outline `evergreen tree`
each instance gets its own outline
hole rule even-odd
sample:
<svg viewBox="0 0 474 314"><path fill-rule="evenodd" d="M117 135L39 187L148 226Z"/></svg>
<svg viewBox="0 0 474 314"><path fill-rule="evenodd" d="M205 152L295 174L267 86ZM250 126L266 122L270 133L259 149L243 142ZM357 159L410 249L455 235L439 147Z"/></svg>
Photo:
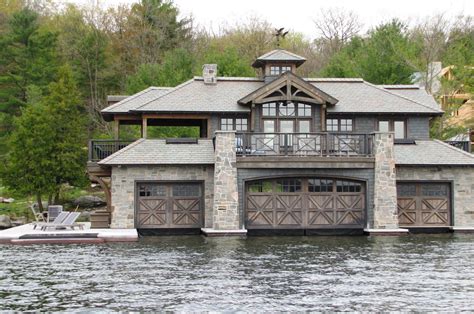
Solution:
<svg viewBox="0 0 474 314"><path fill-rule="evenodd" d="M8 28L6 32L0 40L0 112L5 114L3 128L9 131L11 124L11 117L20 113L20 108L26 104L27 98L27 90L29 85L33 84L42 89L46 90L48 84L52 81L57 70L56 64L55 53L56 35L49 31L41 28L38 21L38 14L27 8L25 8L20 11L13 14L8 22Z"/></svg>
<svg viewBox="0 0 474 314"><path fill-rule="evenodd" d="M39 102L35 101L30 102L22 111L22 115L15 119L15 129L11 136L9 144L10 148L1 172L3 184L12 190L23 195L35 195L40 205L42 197L46 195L51 200L56 201L62 184L80 185L85 182L85 175L84 168L86 160L85 140L86 130L83 110L81 110L79 94L70 69L66 67L61 67L58 81L49 85L49 94Z"/></svg>

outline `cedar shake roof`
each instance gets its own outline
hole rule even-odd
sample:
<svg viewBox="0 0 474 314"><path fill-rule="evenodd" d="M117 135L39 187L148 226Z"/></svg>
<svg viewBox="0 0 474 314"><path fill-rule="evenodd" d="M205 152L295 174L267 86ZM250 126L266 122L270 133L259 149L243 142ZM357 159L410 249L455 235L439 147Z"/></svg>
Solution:
<svg viewBox="0 0 474 314"><path fill-rule="evenodd" d="M109 115L117 113L133 113L156 112L225 112L229 113L250 112L250 107L238 104L239 100L261 88L266 85L262 79L252 78L243 78L217 77L217 84L204 84L203 77L196 77L174 88L163 88L151 87L103 110L103 115ZM327 107L328 113L358 113L363 114L386 113L404 113L438 115L443 113L439 106L435 108L435 102L433 98L422 90L411 88L397 89L374 85L357 78L353 79L325 78L321 79L307 78L306 82L310 83L323 92L338 100L334 106Z"/></svg>
<svg viewBox="0 0 474 314"><path fill-rule="evenodd" d="M438 140L416 140L416 144L410 144L406 145L400 144L395 144L394 147L395 162L397 166L409 165L424 166L428 166L432 165L439 166L445 165L448 166L474 166L474 155L457 148Z"/></svg>
<svg viewBox="0 0 474 314"><path fill-rule="evenodd" d="M99 165L107 165L111 166L116 165L175 165L179 164L186 165L209 165L214 164L214 146L212 140L206 139L199 139L197 144L167 144L165 139L140 139L135 142L120 150L106 158L98 162Z"/></svg>
<svg viewBox="0 0 474 314"><path fill-rule="evenodd" d="M303 57L293 53L282 49L276 49L265 54L257 58L252 65L254 67L260 67L267 63L283 61L283 62L294 63L298 66L304 63L307 60Z"/></svg>

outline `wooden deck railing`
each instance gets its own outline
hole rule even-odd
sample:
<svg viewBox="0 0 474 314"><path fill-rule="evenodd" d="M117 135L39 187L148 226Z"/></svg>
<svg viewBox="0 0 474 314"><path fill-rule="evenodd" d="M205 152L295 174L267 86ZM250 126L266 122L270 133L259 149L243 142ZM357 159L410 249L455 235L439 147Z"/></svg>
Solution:
<svg viewBox="0 0 474 314"><path fill-rule="evenodd" d="M347 157L356 156L372 156L373 134L345 133L341 133L336 133L236 133L237 156L285 156L289 155L294 156L343 156Z"/></svg>
<svg viewBox="0 0 474 314"><path fill-rule="evenodd" d="M95 162L103 159L109 156L127 146L136 140L105 140L99 139L101 140L89 140L89 161Z"/></svg>

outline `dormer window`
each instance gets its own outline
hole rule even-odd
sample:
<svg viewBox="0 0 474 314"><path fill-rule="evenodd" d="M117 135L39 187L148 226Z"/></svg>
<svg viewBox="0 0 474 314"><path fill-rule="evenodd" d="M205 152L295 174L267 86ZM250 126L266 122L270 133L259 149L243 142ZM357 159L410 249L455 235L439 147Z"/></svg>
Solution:
<svg viewBox="0 0 474 314"><path fill-rule="evenodd" d="M292 70L291 66L270 66L270 75L273 76L277 76L283 73L287 72L291 72Z"/></svg>

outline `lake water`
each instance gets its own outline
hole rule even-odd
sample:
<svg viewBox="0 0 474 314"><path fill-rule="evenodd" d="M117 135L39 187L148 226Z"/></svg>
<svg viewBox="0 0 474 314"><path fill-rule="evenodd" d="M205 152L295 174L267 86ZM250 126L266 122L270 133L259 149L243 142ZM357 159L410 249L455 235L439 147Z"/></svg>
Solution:
<svg viewBox="0 0 474 314"><path fill-rule="evenodd" d="M191 236L146 238L137 243L90 245L52 245L18 246L0 245L0 310L40 311L115 311L119 310L134 311L174 310L179 311L289 311L312 310L339 311L435 311L474 310L474 235L418 235L401 237L252 237L246 239L226 238L209 238Z"/></svg>

